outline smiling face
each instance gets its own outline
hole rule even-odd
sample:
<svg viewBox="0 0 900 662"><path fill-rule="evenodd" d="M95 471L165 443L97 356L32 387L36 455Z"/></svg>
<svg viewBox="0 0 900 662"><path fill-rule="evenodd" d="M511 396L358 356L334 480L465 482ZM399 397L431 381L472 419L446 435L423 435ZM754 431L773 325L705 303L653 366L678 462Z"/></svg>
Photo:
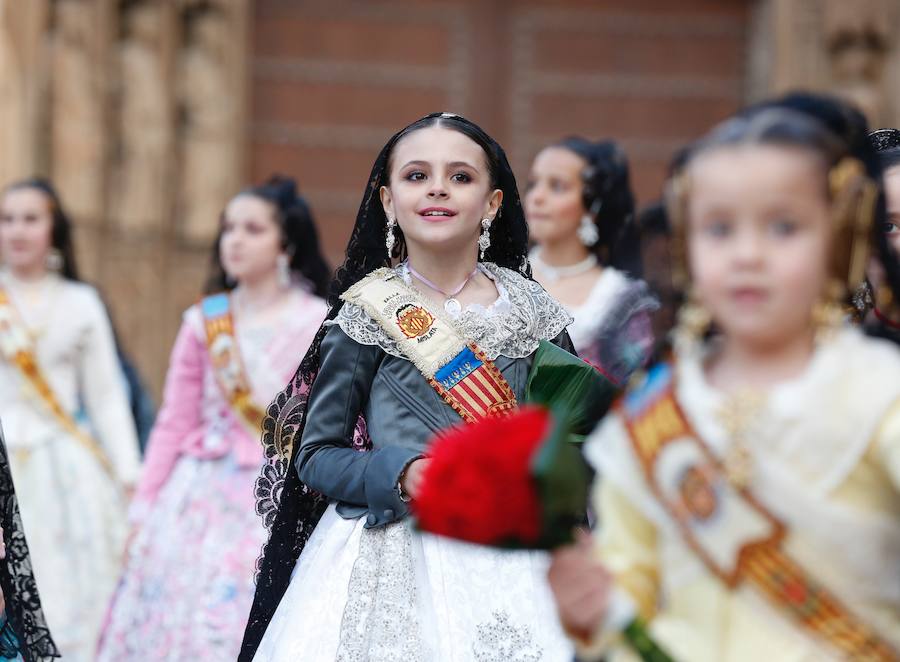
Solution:
<svg viewBox="0 0 900 662"><path fill-rule="evenodd" d="M51 248L53 224L53 215L48 197L41 191L35 188L16 188L5 192L0 205L0 261L16 272L37 272L45 269L47 257Z"/></svg>
<svg viewBox="0 0 900 662"><path fill-rule="evenodd" d="M493 187L484 150L474 141L459 131L434 125L411 132L400 139L395 146L390 161L389 184L381 188L381 198L385 214L396 221L404 235L408 252L412 258L419 251L433 252L437 250L462 256L475 255L482 219L495 217L502 200L502 191Z"/></svg>
<svg viewBox="0 0 900 662"><path fill-rule="evenodd" d="M798 148L764 145L718 147L695 158L688 170L690 184L687 237L691 275L696 294L727 338L755 345L780 344L793 335L812 332L812 310L826 289L830 227L830 206L826 195L824 167L812 152Z"/></svg>
<svg viewBox="0 0 900 662"><path fill-rule="evenodd" d="M239 282L256 280L277 273L277 258L282 252L282 232L275 218L275 211L273 205L267 201L253 195L241 194L230 201L224 213L222 232L219 245L220 257L223 268L229 277Z"/></svg>
<svg viewBox="0 0 900 662"><path fill-rule="evenodd" d="M585 212L582 195L583 191L582 173L586 165L585 160L570 150L562 147L552 146L541 151L534 160L524 201L530 236L538 244L555 243L575 236Z"/></svg>

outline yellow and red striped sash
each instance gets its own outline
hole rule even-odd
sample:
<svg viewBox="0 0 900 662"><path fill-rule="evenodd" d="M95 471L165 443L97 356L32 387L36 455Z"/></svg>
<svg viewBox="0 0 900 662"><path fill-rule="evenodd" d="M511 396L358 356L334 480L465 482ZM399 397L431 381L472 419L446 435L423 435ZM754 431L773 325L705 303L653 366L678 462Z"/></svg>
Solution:
<svg viewBox="0 0 900 662"><path fill-rule="evenodd" d="M496 366L475 344L464 338L457 326L437 312L422 294L408 285L391 269L379 269L349 289L341 298L363 308L397 344L402 354L416 366L440 396L468 423L489 416L500 415L513 409L517 403L512 388Z"/></svg>
<svg viewBox="0 0 900 662"><path fill-rule="evenodd" d="M63 406L40 369L32 342L24 322L5 289L0 286L0 352L5 360L16 367L37 395L39 399L61 427L89 452L108 475L114 477L115 473L109 458L100 444L77 424L76 420Z"/></svg>
<svg viewBox="0 0 900 662"><path fill-rule="evenodd" d="M259 437L266 412L253 401L250 383L241 357L230 306L230 297L226 292L205 297L199 304L204 321L207 348L213 372L221 392L252 436Z"/></svg>
<svg viewBox="0 0 900 662"><path fill-rule="evenodd" d="M834 595L783 550L786 527L743 486L731 484L721 463L691 427L675 398L671 366L661 364L651 371L644 386L626 396L620 406L633 448L652 492L676 523L684 540L708 569L731 589L746 582L759 592L784 615L807 632L825 641L849 659L876 662L900 661L900 654L871 628L860 620ZM728 523L731 530L716 538L717 520ZM745 531L734 534L736 517L750 524ZM735 550L727 562L717 553L723 548Z"/></svg>

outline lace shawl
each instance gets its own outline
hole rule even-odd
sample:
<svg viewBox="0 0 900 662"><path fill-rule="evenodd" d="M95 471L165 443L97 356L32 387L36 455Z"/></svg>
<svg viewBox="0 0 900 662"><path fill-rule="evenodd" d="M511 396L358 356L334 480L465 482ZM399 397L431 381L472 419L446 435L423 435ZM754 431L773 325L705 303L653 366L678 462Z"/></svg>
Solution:
<svg viewBox="0 0 900 662"><path fill-rule="evenodd" d="M5 443L0 435L0 521L3 531L3 539L6 549L6 559L0 562L0 582L5 600L7 617L15 636L6 639L7 645L14 641L26 662L45 662L61 656L52 639L43 614L13 484Z"/></svg>
<svg viewBox="0 0 900 662"><path fill-rule="evenodd" d="M485 268L508 295L510 304L503 312L488 314L475 308L465 310L454 322L466 338L474 341L491 361L501 355L511 358L524 358L536 350L540 341L555 338L573 321L571 315L536 282L526 278L514 271L489 263L483 263ZM360 306L345 302L335 320L326 322L326 325L338 325L351 338L360 344L377 346L390 355L405 359L394 340Z"/></svg>

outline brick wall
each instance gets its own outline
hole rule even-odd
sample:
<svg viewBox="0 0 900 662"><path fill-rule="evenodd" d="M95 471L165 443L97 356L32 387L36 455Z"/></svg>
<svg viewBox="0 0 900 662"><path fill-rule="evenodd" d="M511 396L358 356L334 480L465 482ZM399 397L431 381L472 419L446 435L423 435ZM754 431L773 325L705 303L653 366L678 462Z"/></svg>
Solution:
<svg viewBox="0 0 900 662"><path fill-rule="evenodd" d="M294 0L257 0L253 5L249 175L256 181L277 170L296 176L316 211L328 255L337 262L344 247L374 157L389 135L410 121L435 109L459 112L478 122L504 145L522 182L532 157L541 145L571 133L619 139L632 158L635 184L641 202L657 197L671 152L741 105L744 95L745 44L750 0L567 0L543 1L509 0L301 2Z"/></svg>

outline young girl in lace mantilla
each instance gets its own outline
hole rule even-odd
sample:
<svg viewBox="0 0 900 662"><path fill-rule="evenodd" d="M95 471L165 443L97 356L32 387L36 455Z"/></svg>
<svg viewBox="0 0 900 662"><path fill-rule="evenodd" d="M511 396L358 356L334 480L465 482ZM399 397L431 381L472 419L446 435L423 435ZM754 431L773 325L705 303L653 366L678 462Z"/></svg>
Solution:
<svg viewBox="0 0 900 662"><path fill-rule="evenodd" d="M273 521L241 660L497 660L570 660L572 650L557 623L545 578L546 556L530 552L502 552L415 532L408 518L408 502L416 497L429 437L451 426L508 411L523 395L532 355L543 339L571 348L564 330L572 318L527 274L527 233L513 175L501 148L477 126L455 115L431 114L391 137L375 163L342 268L338 272L331 313L291 387L278 397L266 426L272 461L259 484L276 496L259 506Z"/></svg>

